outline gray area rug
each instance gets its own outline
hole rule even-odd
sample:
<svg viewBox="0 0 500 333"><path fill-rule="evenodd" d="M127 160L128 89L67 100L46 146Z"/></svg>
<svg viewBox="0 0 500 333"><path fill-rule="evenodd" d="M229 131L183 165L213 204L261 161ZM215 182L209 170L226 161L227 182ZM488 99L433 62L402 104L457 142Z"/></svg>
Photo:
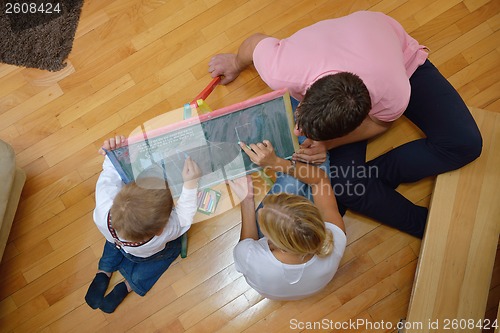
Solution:
<svg viewBox="0 0 500 333"><path fill-rule="evenodd" d="M52 71L62 70L66 65L65 61L71 50L83 3L83 0L32 0L23 2L19 1L1 0L0 23L0 62L25 67L35 68Z"/></svg>

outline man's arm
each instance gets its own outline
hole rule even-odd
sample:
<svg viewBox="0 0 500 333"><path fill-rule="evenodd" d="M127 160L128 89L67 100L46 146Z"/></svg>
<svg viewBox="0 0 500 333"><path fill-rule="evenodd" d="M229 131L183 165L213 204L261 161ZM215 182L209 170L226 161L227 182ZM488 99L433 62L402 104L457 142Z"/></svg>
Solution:
<svg viewBox="0 0 500 333"><path fill-rule="evenodd" d="M360 125L354 130L348 134L342 137L326 141L326 146L328 150L334 148L350 143L357 142L373 138L383 133L389 129L392 123L383 122L373 118L367 116Z"/></svg>
<svg viewBox="0 0 500 333"><path fill-rule="evenodd" d="M209 71L212 77L224 76L220 83L224 85L229 83L236 79L239 76L240 72L253 63L253 53L258 43L263 39L269 37L268 35L256 33L243 41L238 50L238 54L218 54L211 59L209 63Z"/></svg>
<svg viewBox="0 0 500 333"><path fill-rule="evenodd" d="M331 149L350 143L366 140L374 137L383 133L388 129L389 129L392 123L384 122L372 118L367 116L357 128L345 136L325 141L315 141L307 139L301 146L301 147L293 156L294 159L310 163L322 163L326 158L326 152Z"/></svg>

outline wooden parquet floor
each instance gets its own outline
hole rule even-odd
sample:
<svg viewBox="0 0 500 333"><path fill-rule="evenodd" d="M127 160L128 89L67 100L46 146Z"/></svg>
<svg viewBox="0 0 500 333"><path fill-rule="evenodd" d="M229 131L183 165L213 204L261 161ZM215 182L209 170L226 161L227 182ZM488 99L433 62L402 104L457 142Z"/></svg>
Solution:
<svg viewBox="0 0 500 333"><path fill-rule="evenodd" d="M83 299L95 272L104 241L92 220L95 184L101 168L102 157L95 153L104 139L116 133L128 133L142 122L182 105L196 95L210 81L206 65L213 54L234 51L249 34L259 32L283 37L319 20L341 16L360 10L382 11L397 19L413 37L430 49L430 59L451 82L470 106L500 112L500 0L275 0L86 0L72 51L65 69L55 73L0 64L0 138L14 147L19 165L26 170L28 178L0 267L0 332L278 332L301 331L306 323L340 323L359 320L396 324L406 314L420 246L419 240L351 212L346 218L348 246L337 275L324 291L310 298L292 303L265 300L249 287L242 276L234 269L232 250L238 239L240 218L238 208L205 222L195 224L189 232L189 254L187 259L178 259L144 298L131 293L112 316L90 309ZM214 109L270 91L253 70L248 69L231 85L218 87L207 100ZM373 157L420 134L403 118L391 131L370 144L368 157ZM398 189L414 202L428 205L434 179L425 179L415 184L403 185ZM500 264L496 264L486 316L495 317L500 295ZM394 332L391 328L372 330L362 325L351 332ZM111 285L120 281L120 275L114 274ZM334 326L326 325L322 331L334 331ZM491 204L498 204L498 198L491 198Z"/></svg>

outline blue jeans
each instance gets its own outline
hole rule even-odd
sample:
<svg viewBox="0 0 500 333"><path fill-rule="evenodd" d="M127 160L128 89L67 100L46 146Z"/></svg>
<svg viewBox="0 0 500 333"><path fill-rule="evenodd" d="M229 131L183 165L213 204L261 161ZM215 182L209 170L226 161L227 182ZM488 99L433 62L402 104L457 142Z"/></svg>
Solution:
<svg viewBox="0 0 500 333"><path fill-rule="evenodd" d="M179 255L181 250L181 237L169 242L168 242L163 250L147 258L138 257L127 253L121 249L117 249L113 243L106 241L104 247L103 254L99 262L98 268L103 271L112 273L118 270L128 282L133 291L141 296L145 295Z"/></svg>
<svg viewBox="0 0 500 333"><path fill-rule="evenodd" d="M414 182L426 177L433 176L462 167L478 157L482 149L482 138L476 124L467 107L455 89L440 73L428 59L410 78L411 92L409 105L403 114L423 131L426 137L402 145L366 163L366 154L367 140L345 145L329 151L330 165L330 176L342 216L347 208L360 213L419 238L423 237L428 212L427 208L415 205L394 189L400 184Z"/></svg>

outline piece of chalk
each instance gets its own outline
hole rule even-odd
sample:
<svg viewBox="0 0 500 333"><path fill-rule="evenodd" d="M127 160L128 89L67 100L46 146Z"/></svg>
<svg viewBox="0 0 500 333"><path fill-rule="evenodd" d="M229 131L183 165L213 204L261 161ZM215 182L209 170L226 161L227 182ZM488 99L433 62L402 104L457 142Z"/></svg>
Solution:
<svg viewBox="0 0 500 333"><path fill-rule="evenodd" d="M245 144L245 145L248 149L252 150L252 148L248 145ZM241 145L241 143L242 142L238 141L238 145Z"/></svg>

